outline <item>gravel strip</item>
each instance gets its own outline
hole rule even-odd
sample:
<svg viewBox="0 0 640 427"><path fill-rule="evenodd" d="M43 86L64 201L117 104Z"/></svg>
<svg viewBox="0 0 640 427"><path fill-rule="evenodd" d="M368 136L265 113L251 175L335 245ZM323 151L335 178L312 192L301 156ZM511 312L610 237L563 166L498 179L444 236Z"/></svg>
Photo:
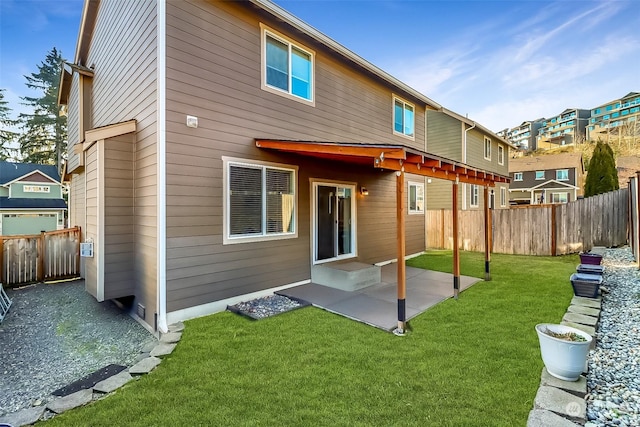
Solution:
<svg viewBox="0 0 640 427"><path fill-rule="evenodd" d="M255 319L260 319L272 316L301 307L303 304L299 302L281 295L271 295L240 303L229 307L235 311L236 311Z"/></svg>
<svg viewBox="0 0 640 427"><path fill-rule="evenodd" d="M84 281L48 284L39 284L6 292L14 302L0 328L0 414L8 414L34 405L39 406L53 399L50 393L110 364L132 366L144 345L156 339L147 330L111 302L98 303L84 288Z"/></svg>
<svg viewBox="0 0 640 427"><path fill-rule="evenodd" d="M629 248L622 249L609 249L604 253L603 262L605 266L604 285L610 291L604 295L600 321L596 331L597 341L596 348L589 354L589 370L587 378L588 393L586 397L587 401L587 426L640 426L640 273Z"/></svg>

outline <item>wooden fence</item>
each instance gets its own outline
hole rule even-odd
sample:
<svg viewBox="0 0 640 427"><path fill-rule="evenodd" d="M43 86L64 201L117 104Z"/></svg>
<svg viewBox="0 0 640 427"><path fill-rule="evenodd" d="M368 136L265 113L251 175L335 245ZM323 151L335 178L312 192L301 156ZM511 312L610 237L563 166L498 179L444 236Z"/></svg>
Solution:
<svg viewBox="0 0 640 427"><path fill-rule="evenodd" d="M589 250L594 246L617 246L627 243L629 203L629 189L622 189L616 191L579 200L565 204L547 205L534 205L521 208L494 210L490 211L492 227L492 252L499 253L533 255L560 255ZM473 251L484 251L484 211L459 211L459 249ZM453 249L452 216L450 210L427 211L427 248Z"/></svg>
<svg viewBox="0 0 640 427"><path fill-rule="evenodd" d="M0 274L1 282L6 286L16 286L16 285L78 277L80 273L80 250L81 232L79 227L43 233L35 235L0 236Z"/></svg>
<svg viewBox="0 0 640 427"><path fill-rule="evenodd" d="M629 238L635 261L640 264L640 172L638 172L635 177L631 178L628 185L629 191L629 205L630 213Z"/></svg>

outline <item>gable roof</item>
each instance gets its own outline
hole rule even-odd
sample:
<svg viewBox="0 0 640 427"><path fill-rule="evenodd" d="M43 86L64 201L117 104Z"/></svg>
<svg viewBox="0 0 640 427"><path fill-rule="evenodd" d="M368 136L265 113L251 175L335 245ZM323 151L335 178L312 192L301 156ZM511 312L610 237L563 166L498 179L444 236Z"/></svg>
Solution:
<svg viewBox="0 0 640 427"><path fill-rule="evenodd" d="M581 171L583 170L582 159L582 153L558 153L560 154L521 157L521 158L510 159L509 164L509 172L519 172L545 170L568 168L577 168Z"/></svg>
<svg viewBox="0 0 640 427"><path fill-rule="evenodd" d="M38 209L67 209L67 203L62 199L31 198L18 198L0 197L0 209L31 209L29 210Z"/></svg>
<svg viewBox="0 0 640 427"><path fill-rule="evenodd" d="M23 163L0 162L0 185L4 185L31 174L39 172L48 178L59 183L60 181L60 177L56 166L52 165L47 165Z"/></svg>
<svg viewBox="0 0 640 427"><path fill-rule="evenodd" d="M551 189L561 187L565 187L574 189L578 189L580 188L576 186L569 183L563 182L553 179L552 179L539 184L532 187L528 190L531 191L537 189L543 188L547 188Z"/></svg>

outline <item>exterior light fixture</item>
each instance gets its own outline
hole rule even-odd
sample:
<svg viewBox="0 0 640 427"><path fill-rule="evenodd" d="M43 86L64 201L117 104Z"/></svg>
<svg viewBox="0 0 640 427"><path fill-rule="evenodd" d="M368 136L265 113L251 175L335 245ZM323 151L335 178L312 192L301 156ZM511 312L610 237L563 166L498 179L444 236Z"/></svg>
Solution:
<svg viewBox="0 0 640 427"><path fill-rule="evenodd" d="M360 186L360 191L361 195L366 196L370 195L369 194L368 189L367 191L366 187L362 186L361 188Z"/></svg>

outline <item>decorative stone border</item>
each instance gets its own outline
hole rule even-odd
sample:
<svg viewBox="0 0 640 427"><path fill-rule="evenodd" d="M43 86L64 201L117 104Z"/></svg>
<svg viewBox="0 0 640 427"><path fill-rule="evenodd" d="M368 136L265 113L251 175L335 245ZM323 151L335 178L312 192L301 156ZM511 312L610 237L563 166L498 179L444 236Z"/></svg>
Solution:
<svg viewBox="0 0 640 427"><path fill-rule="evenodd" d="M96 384L90 389L84 389L66 396L55 399L45 405L32 407L10 414L5 415L0 418L0 423L8 424L14 427L18 427L33 424L40 420L46 420L64 412L87 404L95 400L102 399L118 389L141 375L149 373L161 363L161 357L171 354L180 340L184 329L184 324L180 322L169 326L169 333L161 334L158 343L151 348L142 348L140 360L132 366Z"/></svg>
<svg viewBox="0 0 640 427"><path fill-rule="evenodd" d="M526 427L546 427L550 426L565 427L575 427L576 423L584 425L586 421L586 404L585 397L587 393L587 384L585 375L581 375L578 381L574 382L560 380L552 376L543 368L541 376L541 383L534 401L534 408L530 411ZM600 316L602 297L588 298L574 296L560 324L580 329L593 337L591 349L595 348L596 340L595 330ZM591 253L603 253L605 248L593 248ZM588 369L588 360L582 373L586 374Z"/></svg>

